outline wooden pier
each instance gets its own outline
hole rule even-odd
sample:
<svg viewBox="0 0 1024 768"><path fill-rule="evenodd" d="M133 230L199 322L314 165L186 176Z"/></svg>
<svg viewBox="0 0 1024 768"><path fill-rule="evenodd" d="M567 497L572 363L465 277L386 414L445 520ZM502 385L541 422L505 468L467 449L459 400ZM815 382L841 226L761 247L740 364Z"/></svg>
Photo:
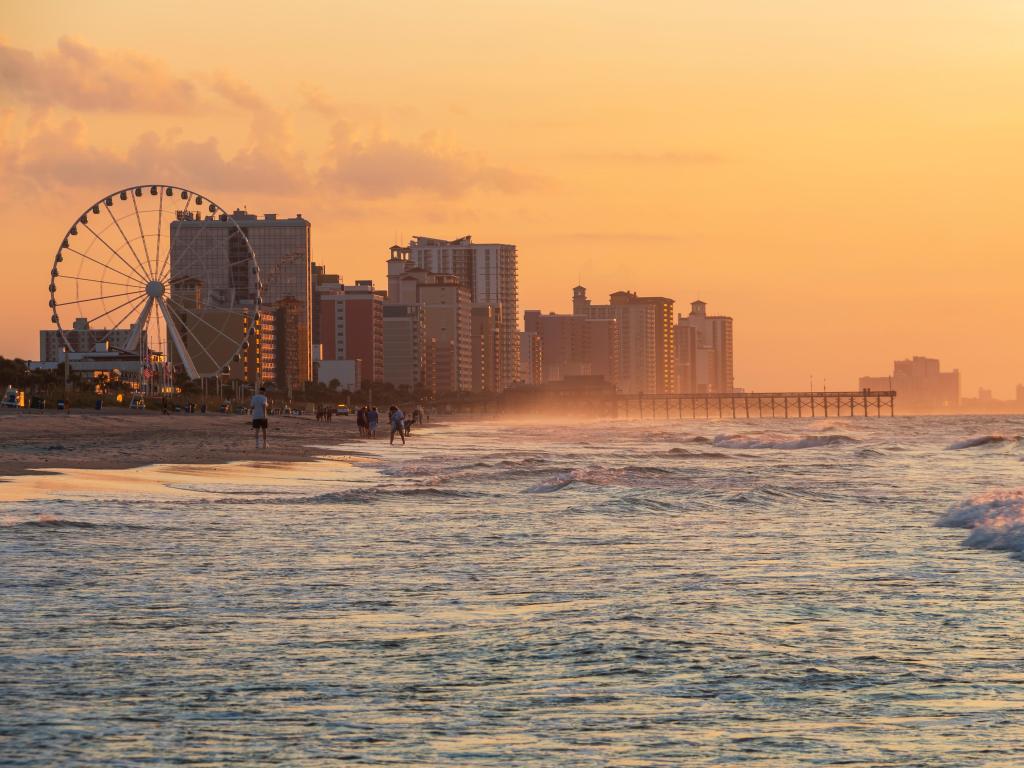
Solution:
<svg viewBox="0 0 1024 768"><path fill-rule="evenodd" d="M826 418L894 416L896 391L864 391L846 392L758 392L645 395L619 395L615 397L616 413L621 418L736 419Z"/></svg>
<svg viewBox="0 0 1024 768"><path fill-rule="evenodd" d="M758 419L879 417L895 415L896 391L776 392L752 392L642 395L617 393L613 386L596 377L578 377L543 385L516 387L497 396L462 396L439 399L430 404L438 413L467 413L485 416L535 416L543 413L636 419Z"/></svg>

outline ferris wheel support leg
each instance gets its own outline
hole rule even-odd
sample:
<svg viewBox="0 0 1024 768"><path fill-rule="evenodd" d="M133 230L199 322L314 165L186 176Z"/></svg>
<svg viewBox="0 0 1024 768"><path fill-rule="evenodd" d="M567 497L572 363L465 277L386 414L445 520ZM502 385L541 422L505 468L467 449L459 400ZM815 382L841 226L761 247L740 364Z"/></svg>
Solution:
<svg viewBox="0 0 1024 768"><path fill-rule="evenodd" d="M200 378L199 373L181 337L176 324L162 297L154 297L163 315L166 322L168 332L172 342L180 357L183 365L187 373L192 380Z"/></svg>
<svg viewBox="0 0 1024 768"><path fill-rule="evenodd" d="M154 301L154 297L149 297L132 328L130 335L125 345L125 349L132 350L139 344L142 330L146 326Z"/></svg>

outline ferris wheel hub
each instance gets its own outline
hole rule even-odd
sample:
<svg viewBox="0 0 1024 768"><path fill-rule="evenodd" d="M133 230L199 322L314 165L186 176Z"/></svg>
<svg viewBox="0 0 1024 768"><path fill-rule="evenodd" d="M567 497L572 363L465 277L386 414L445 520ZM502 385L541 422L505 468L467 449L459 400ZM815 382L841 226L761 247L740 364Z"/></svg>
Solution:
<svg viewBox="0 0 1024 768"><path fill-rule="evenodd" d="M152 280L147 283L145 289L147 296L154 298L159 298L163 296L165 292L165 286L163 282L158 280Z"/></svg>

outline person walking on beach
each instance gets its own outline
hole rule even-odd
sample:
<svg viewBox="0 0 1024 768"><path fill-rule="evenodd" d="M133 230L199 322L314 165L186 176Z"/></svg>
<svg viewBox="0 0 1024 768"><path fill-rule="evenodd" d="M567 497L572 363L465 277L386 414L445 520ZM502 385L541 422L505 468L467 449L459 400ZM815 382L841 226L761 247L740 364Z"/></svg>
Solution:
<svg viewBox="0 0 1024 768"><path fill-rule="evenodd" d="M379 421L379 413L377 407L373 406L367 413L367 422L369 437L374 438Z"/></svg>
<svg viewBox="0 0 1024 768"><path fill-rule="evenodd" d="M389 407L389 416L391 429L390 438L390 444L394 445L394 438L397 433L401 438L403 446L405 444L404 425L404 413L395 404Z"/></svg>
<svg viewBox="0 0 1024 768"><path fill-rule="evenodd" d="M368 410L366 406L362 406L357 410L356 419L360 437L364 437L368 436Z"/></svg>
<svg viewBox="0 0 1024 768"><path fill-rule="evenodd" d="M265 387L260 387L259 392L253 395L250 405L252 418L252 428L254 429L256 437L256 448L260 448L260 432L262 432L263 440L263 447L267 448L268 412L268 400Z"/></svg>

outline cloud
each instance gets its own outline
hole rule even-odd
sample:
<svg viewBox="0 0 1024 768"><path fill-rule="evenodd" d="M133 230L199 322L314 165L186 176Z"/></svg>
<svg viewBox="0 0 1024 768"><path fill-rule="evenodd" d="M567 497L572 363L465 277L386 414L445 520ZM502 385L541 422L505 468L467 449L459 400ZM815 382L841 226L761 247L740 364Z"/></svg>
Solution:
<svg viewBox="0 0 1024 768"><path fill-rule="evenodd" d="M10 129L0 136L0 166L9 180L40 190L56 187L104 190L141 183L171 183L208 191L244 192L282 197L344 191L354 199L369 201L425 193L447 199L457 198L476 188L510 195L535 188L544 182L531 176L473 160L464 153L441 150L428 142L406 143L392 139L351 140L346 128L336 137L328 164L311 172L303 157L290 151L287 144L256 135L248 145L233 153L225 152L215 137L195 140L173 132L163 135L151 130L140 134L123 149L100 147L90 142L84 121L75 117L56 123L39 120L20 142L10 139ZM0 124L10 126L10 118Z"/></svg>
<svg viewBox="0 0 1024 768"><path fill-rule="evenodd" d="M309 186L304 167L295 167L288 156L269 152L254 146L228 156L223 153L213 137L198 141L161 136L154 132L143 133L122 153L89 144L84 124L75 117L55 126L42 122L22 143L6 141L0 145L0 166L23 183L40 190L59 188L86 188L98 193L133 184L152 182L178 184L202 191L253 192L259 190L271 195L294 195Z"/></svg>
<svg viewBox="0 0 1024 768"><path fill-rule="evenodd" d="M314 86L305 84L300 87L300 91L303 101L303 107L325 118L336 118L339 111L338 105L326 95L324 94L322 90Z"/></svg>
<svg viewBox="0 0 1024 768"><path fill-rule="evenodd" d="M335 124L327 162L318 173L319 180L328 188L355 193L369 198L392 197L412 192L425 192L446 197L458 197L473 189L489 189L508 194L526 191L539 186L544 182L537 177L484 163L467 154L442 148L427 140L411 143L389 138L374 137L367 139L356 138L347 123L340 122Z"/></svg>
<svg viewBox="0 0 1024 768"><path fill-rule="evenodd" d="M328 193L364 203L422 194L451 201L474 191L513 195L543 186L543 179L486 161L483 157L440 144L429 137L409 141L355 128L338 116L349 112L314 87L305 87L290 106L280 105L246 82L218 72L196 79L174 75L166 64L130 53L106 52L62 36L55 52L38 54L0 44L0 97L9 96L0 126L0 184L44 191L48 187L105 189L151 182L178 184L210 192L219 190L277 197ZM225 151L213 134L203 139L193 125L186 134L178 124L163 118L160 129L98 141L87 134L85 117L99 111L145 114L159 112L188 113L190 125L209 116L211 128L226 108L251 119L250 131L239 150ZM310 163L291 134L289 116L295 106L314 112L331 130L322 163ZM21 131L14 129L14 113L24 120ZM56 116L68 112L71 116L58 123Z"/></svg>
<svg viewBox="0 0 1024 768"><path fill-rule="evenodd" d="M182 113L194 110L198 106L199 96L196 86L189 80L173 73L163 64L133 53L120 52L106 53L67 37L61 37L54 52L39 54L0 43L0 93L13 100L37 107L61 106L84 111L104 110L118 112Z"/></svg>
<svg viewBox="0 0 1024 768"><path fill-rule="evenodd" d="M250 86L246 83L234 79L222 74L214 78L210 86L212 91L234 106L257 113L273 112L271 105Z"/></svg>

